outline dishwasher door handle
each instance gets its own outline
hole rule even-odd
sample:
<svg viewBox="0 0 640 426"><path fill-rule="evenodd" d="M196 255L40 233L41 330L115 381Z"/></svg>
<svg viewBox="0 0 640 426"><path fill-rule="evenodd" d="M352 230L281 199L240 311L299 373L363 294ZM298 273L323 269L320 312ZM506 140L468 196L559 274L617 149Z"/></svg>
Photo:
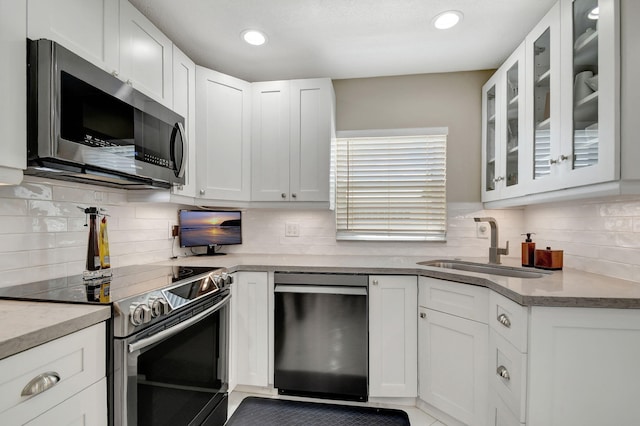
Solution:
<svg viewBox="0 0 640 426"><path fill-rule="evenodd" d="M366 287L353 287L331 286L296 285L275 285L275 293L294 293L317 294L329 294L352 295L357 295L366 296L367 292Z"/></svg>

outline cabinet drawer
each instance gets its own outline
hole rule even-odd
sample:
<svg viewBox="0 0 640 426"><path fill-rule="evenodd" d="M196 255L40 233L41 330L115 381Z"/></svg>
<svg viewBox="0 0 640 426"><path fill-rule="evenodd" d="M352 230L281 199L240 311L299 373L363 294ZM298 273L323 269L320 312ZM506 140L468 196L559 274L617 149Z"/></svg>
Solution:
<svg viewBox="0 0 640 426"><path fill-rule="evenodd" d="M525 422L526 386L527 355L520 352L506 340L490 328L489 335L489 377L490 389L495 390L499 396L503 399L507 406L516 416L520 422Z"/></svg>
<svg viewBox="0 0 640 426"><path fill-rule="evenodd" d="M494 330L512 344L521 352L527 353L527 336L528 308L522 306L495 292L490 291L489 301L490 305L489 314L489 324Z"/></svg>
<svg viewBox="0 0 640 426"><path fill-rule="evenodd" d="M4 359L0 363L0 414L9 410L12 418L28 420L50 409L104 377L106 370L106 361L105 324L101 323ZM42 374L59 376L59 381L47 390L30 396L22 396L23 389L33 379Z"/></svg>
<svg viewBox="0 0 640 426"><path fill-rule="evenodd" d="M419 294L419 304L424 307L457 316L481 322L486 324L488 321L487 309L489 301L489 290L483 287L457 283L425 277L420 277Z"/></svg>
<svg viewBox="0 0 640 426"><path fill-rule="evenodd" d="M106 426L108 418L107 399L106 378L103 379L51 409L25 424L25 426L45 426L56 425L91 426Z"/></svg>
<svg viewBox="0 0 640 426"><path fill-rule="evenodd" d="M490 426L524 426L525 424L520 422L517 416L509 409L507 405L497 393L492 389L490 389L489 408L490 417L487 424Z"/></svg>

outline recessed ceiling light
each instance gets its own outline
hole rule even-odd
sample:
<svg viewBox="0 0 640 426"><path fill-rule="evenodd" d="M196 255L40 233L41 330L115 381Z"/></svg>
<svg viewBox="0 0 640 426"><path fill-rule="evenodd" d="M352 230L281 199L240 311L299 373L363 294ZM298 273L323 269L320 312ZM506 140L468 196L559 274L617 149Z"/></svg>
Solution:
<svg viewBox="0 0 640 426"><path fill-rule="evenodd" d="M247 43L256 46L262 45L266 43L267 39L265 34L257 30L244 30L241 34L242 39Z"/></svg>
<svg viewBox="0 0 640 426"><path fill-rule="evenodd" d="M432 22L435 28L440 29L447 29L451 28L457 24L461 21L463 17L463 13L459 11L452 10L446 11L439 14L434 18Z"/></svg>
<svg viewBox="0 0 640 426"><path fill-rule="evenodd" d="M598 20L599 18L599 6L597 6L591 10L588 14L587 17L592 20Z"/></svg>

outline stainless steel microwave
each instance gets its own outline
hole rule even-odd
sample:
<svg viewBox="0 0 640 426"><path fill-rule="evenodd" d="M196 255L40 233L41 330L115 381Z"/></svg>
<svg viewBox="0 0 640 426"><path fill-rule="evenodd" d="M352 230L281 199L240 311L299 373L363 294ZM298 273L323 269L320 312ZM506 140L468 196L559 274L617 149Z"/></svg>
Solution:
<svg viewBox="0 0 640 426"><path fill-rule="evenodd" d="M27 71L28 75L27 102L28 106L27 133L28 166L26 174L107 186L134 189L166 188L184 183L187 143L184 130L184 118L120 80L51 40L28 40Z"/></svg>

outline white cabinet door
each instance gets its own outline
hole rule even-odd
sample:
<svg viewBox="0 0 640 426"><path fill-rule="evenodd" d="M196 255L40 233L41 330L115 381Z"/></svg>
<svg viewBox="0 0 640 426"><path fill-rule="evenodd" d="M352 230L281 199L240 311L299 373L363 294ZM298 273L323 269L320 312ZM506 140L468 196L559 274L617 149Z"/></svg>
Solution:
<svg viewBox="0 0 640 426"><path fill-rule="evenodd" d="M209 199L241 201L248 201L250 197L251 167L250 147L251 143L251 87L250 83L196 65L196 125L197 173L198 197Z"/></svg>
<svg viewBox="0 0 640 426"><path fill-rule="evenodd" d="M110 73L118 73L119 67L119 0L28 0L28 37L34 40L42 38L53 40L87 60Z"/></svg>
<svg viewBox="0 0 640 426"><path fill-rule="evenodd" d="M234 343L233 356L235 379L235 384L266 387L268 384L269 358L268 276L267 272L240 272L235 274L235 281L232 285L233 294L232 299L233 319L232 323L234 328L232 336Z"/></svg>
<svg viewBox="0 0 640 426"><path fill-rule="evenodd" d="M310 201L325 202L329 201L329 182L330 148L332 133L334 111L333 87L330 79L307 79L305 80L292 80L291 85L291 141L289 161L290 167L290 196L293 201Z"/></svg>
<svg viewBox="0 0 640 426"><path fill-rule="evenodd" d="M251 197L252 201L288 201L290 197L289 183L290 173L289 161L290 155L290 85L288 81L252 83L252 104L253 104L251 145L252 173Z"/></svg>
<svg viewBox="0 0 640 426"><path fill-rule="evenodd" d="M334 98L333 87L330 79L305 79L297 80L253 83L252 170L252 201L272 201L327 202L329 198L329 162L331 138L334 133Z"/></svg>
<svg viewBox="0 0 640 426"><path fill-rule="evenodd" d="M155 99L169 108L172 108L172 42L140 12L126 0L120 0L120 77L131 84L138 90Z"/></svg>
<svg viewBox="0 0 640 426"><path fill-rule="evenodd" d="M561 53L561 142L554 166L557 170L557 189L617 180L620 178L620 144L618 130L620 56L618 14L619 2L615 0L562 0L560 4L562 40ZM599 7L598 19L590 19L589 14L595 7Z"/></svg>
<svg viewBox="0 0 640 426"><path fill-rule="evenodd" d="M415 397L417 393L417 276L369 276L369 397Z"/></svg>
<svg viewBox="0 0 640 426"><path fill-rule="evenodd" d="M185 177L185 184L180 186L174 186L171 191L175 194L190 197L195 197L196 191L196 143L195 120L195 63L174 45L173 50L173 110L185 118L185 129L187 140L187 163Z"/></svg>
<svg viewBox="0 0 640 426"><path fill-rule="evenodd" d="M488 380L487 376L488 356L488 325L422 307L421 306L419 324L419 365L420 399L468 425L484 425L487 418L487 402Z"/></svg>
<svg viewBox="0 0 640 426"><path fill-rule="evenodd" d="M3 139L0 150L0 184L19 184L22 180L23 174L22 170L26 168L26 49L25 37L27 32L26 24L27 4L26 0L0 0L0 54L3 58L0 62L0 91L3 95L0 99L0 126L3 130Z"/></svg>
<svg viewBox="0 0 640 426"><path fill-rule="evenodd" d="M640 311L636 309L625 309L538 307L531 307L530 323L529 368L527 403L527 426L544 426L577 425L585 426L616 425L640 425L640 406L637 399L640 394L640 369L637 364L640 357Z"/></svg>
<svg viewBox="0 0 640 426"><path fill-rule="evenodd" d="M526 56L526 86L525 90L527 114L527 124L526 135L532 142L532 155L530 159L533 163L531 188L533 192L542 192L553 188L556 170L553 162L558 156L557 152L560 139L560 34L559 4L555 4L545 16L528 35L525 40Z"/></svg>
<svg viewBox="0 0 640 426"><path fill-rule="evenodd" d="M525 104L524 100L525 72L525 47L524 42L503 64L483 87L483 129L482 168L483 174L482 201L489 201L513 197L526 194L526 183L531 175L529 158L531 158L528 141L525 135Z"/></svg>

